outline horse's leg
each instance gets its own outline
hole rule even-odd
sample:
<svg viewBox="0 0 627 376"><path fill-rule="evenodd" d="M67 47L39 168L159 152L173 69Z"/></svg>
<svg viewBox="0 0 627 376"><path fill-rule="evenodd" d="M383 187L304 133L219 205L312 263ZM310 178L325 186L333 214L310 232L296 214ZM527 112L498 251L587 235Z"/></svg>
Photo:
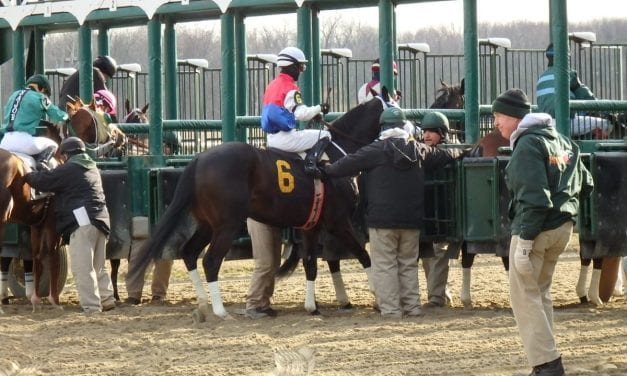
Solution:
<svg viewBox="0 0 627 376"><path fill-rule="evenodd" d="M463 242L461 250L462 260L461 259L462 267L462 285L460 293L460 298L463 305L466 309L472 308L471 291L471 269L474 262L475 254L467 252L467 242Z"/></svg>
<svg viewBox="0 0 627 376"><path fill-rule="evenodd" d="M580 267L578 280L576 286L576 293L581 303L587 303L588 299L586 290L587 284L587 278L589 269L592 259L585 258L580 254Z"/></svg>
<svg viewBox="0 0 627 376"><path fill-rule="evenodd" d="M32 295L34 290L33 271L33 264L32 260L23 260L24 275L25 287L25 295L27 299L30 299Z"/></svg>
<svg viewBox="0 0 627 376"><path fill-rule="evenodd" d="M203 258L203 266L211 298L213 313L217 316L223 318L231 318L224 307L219 289L218 278L220 268L223 261L241 227L241 220L235 220L231 222L222 224L219 228L214 229L213 235L210 240L211 242L209 248Z"/></svg>
<svg viewBox="0 0 627 376"><path fill-rule="evenodd" d="M616 284L618 274L621 263L621 257L617 256L607 256L603 258L602 271L600 276L599 291L599 297L602 302L608 302L613 294Z"/></svg>
<svg viewBox="0 0 627 376"><path fill-rule="evenodd" d="M0 294L1 304L4 305L9 304L8 284L9 271L10 265L12 259L9 257L0 257Z"/></svg>
<svg viewBox="0 0 627 376"><path fill-rule="evenodd" d="M50 248L48 248L49 282L49 292L48 301L54 306L59 309L62 309L59 298L60 294L58 283L59 279L60 259L60 254L57 246L53 246Z"/></svg>
<svg viewBox="0 0 627 376"><path fill-rule="evenodd" d="M118 274L121 261L120 259L110 259L111 270L111 274L110 275L113 288L114 296L115 301L120 301L117 282L118 280Z"/></svg>
<svg viewBox="0 0 627 376"><path fill-rule="evenodd" d="M350 302L346 292L345 285L341 273L340 264L340 260L327 260L333 283L336 295L336 299L341 309L351 309L352 305Z"/></svg>
<svg viewBox="0 0 627 376"><path fill-rule="evenodd" d="M39 288L41 281L41 276L43 271L43 267L40 253L33 248L33 272L34 282L33 280L34 285L33 292L30 299L31 303L33 307L33 312L35 312L41 303L39 292ZM31 244L36 244L35 242Z"/></svg>
<svg viewBox="0 0 627 376"><path fill-rule="evenodd" d="M182 249L181 255L189 276L196 291L198 303L198 309L193 311L192 316L194 322L204 322L209 315L208 304L208 297L197 269L198 258L203 249L211 240L211 231L206 231L199 227Z"/></svg>
<svg viewBox="0 0 627 376"><path fill-rule="evenodd" d="M306 290L304 306L307 312L311 313L313 315L320 314L315 298L315 281L317 277L317 256L315 253L319 231L315 230L303 232L303 245L305 252L303 259L303 265L305 270L306 282Z"/></svg>
<svg viewBox="0 0 627 376"><path fill-rule="evenodd" d="M588 291L588 297L591 302L596 305L599 306L603 305L603 302L600 297L599 292L599 288L600 284L603 265L603 258L596 258L592 259L593 267L592 275Z"/></svg>

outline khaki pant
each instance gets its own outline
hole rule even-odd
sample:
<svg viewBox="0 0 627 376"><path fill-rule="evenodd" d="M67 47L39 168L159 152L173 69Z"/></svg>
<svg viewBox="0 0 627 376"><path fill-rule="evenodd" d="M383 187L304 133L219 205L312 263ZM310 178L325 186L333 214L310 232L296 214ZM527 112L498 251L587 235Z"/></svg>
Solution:
<svg viewBox="0 0 627 376"><path fill-rule="evenodd" d="M173 265L173 260L163 259L155 260L151 288L151 293L153 297L158 296L164 298L166 297L170 277ZM129 278L128 273L125 282L128 297L135 298L141 300L143 289L145 282L145 275L136 275L135 278ZM146 240L134 240L132 244L131 251L129 256L128 265L129 270L133 269L136 265L134 265L143 258L140 249ZM150 268L148 268L146 274L148 274Z"/></svg>
<svg viewBox="0 0 627 376"><path fill-rule="evenodd" d="M106 243L107 239L106 235L99 230L95 226L91 225L81 226L71 234L69 242L69 249L71 261L71 268L75 281L79 297L79 302L82 309L88 313L97 312L101 311L103 306L110 306L115 304L113 293L113 289L110 277L105 265L106 251Z"/></svg>
<svg viewBox="0 0 627 376"><path fill-rule="evenodd" d="M369 228L370 249L372 262L372 281L374 286L376 299L382 315L398 316L404 313L411 313L416 311L420 308L418 278L418 266L416 261L418 257L420 231L413 229L387 229Z"/></svg>
<svg viewBox="0 0 627 376"><path fill-rule="evenodd" d="M551 294L552 278L559 255L564 251L570 239L573 229L573 223L569 221L558 228L540 233L534 241L530 258L534 274L523 274L518 271L514 262L514 253L519 240L519 236L512 236L509 256L510 262L509 267L510 295L511 305L515 317L529 365L533 367L557 359L560 355L557 350L553 333L553 310Z"/></svg>
<svg viewBox="0 0 627 376"><path fill-rule="evenodd" d="M447 287L449 268L448 243L444 242L433 243L434 256L431 258L423 259L423 266L424 266L427 279L428 301L437 305L442 306L447 305L446 291Z"/></svg>
<svg viewBox="0 0 627 376"><path fill-rule="evenodd" d="M280 265L281 255L282 238L280 229L256 221L249 218L247 222L248 231L251 238L253 255L255 265L249 289L246 298L246 309L262 308L266 308L270 306L270 299L273 294L275 283L275 274Z"/></svg>

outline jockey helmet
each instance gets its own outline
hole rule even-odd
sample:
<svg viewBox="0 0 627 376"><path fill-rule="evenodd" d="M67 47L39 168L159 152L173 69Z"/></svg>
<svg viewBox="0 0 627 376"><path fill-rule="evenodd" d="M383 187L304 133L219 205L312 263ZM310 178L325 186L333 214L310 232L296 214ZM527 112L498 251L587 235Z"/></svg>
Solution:
<svg viewBox="0 0 627 376"><path fill-rule="evenodd" d="M423 119L421 125L421 130L429 130L440 131L444 134L447 134L449 131L449 122L446 116L440 112L436 111L432 112L426 114Z"/></svg>
<svg viewBox="0 0 627 376"><path fill-rule="evenodd" d="M384 110L381 115L379 121L380 126L385 129L389 128L398 127L402 128L405 124L406 118L403 112L400 108L395 107L391 107Z"/></svg>
<svg viewBox="0 0 627 376"><path fill-rule="evenodd" d="M302 50L296 47L287 47L280 51L278 56L277 63L278 67L286 67L295 64L304 64L308 62Z"/></svg>
<svg viewBox="0 0 627 376"><path fill-rule="evenodd" d="M371 66L371 70L374 72L379 72L380 68L380 63L378 58L374 60ZM394 75L398 75L398 66L396 62L397 61L393 61L393 71Z"/></svg>
<svg viewBox="0 0 627 376"><path fill-rule="evenodd" d="M115 60L110 56L106 55L102 55L97 57L93 64L94 67L98 68L101 72L110 77L114 76L117 70L117 64Z"/></svg>
<svg viewBox="0 0 627 376"><path fill-rule="evenodd" d="M80 138L76 137L68 137L62 141L59 147L59 152L62 154L74 154L78 152L85 152L86 148L84 142Z"/></svg>
<svg viewBox="0 0 627 376"><path fill-rule="evenodd" d="M116 115L117 111L117 101L113 93L108 90L102 89L94 92L94 98L97 102L100 101L107 105L110 110L106 112L111 115Z"/></svg>
<svg viewBox="0 0 627 376"><path fill-rule="evenodd" d="M545 54L548 59L553 59L555 54L554 47L553 43L550 43L547 47L545 51ZM570 48L568 48L568 57L570 57Z"/></svg>
<svg viewBox="0 0 627 376"><path fill-rule="evenodd" d="M51 88L50 84L48 80L44 75L40 74L34 74L27 80L26 85L33 84L34 84L38 85L39 89L43 90L45 95L50 96L51 94Z"/></svg>

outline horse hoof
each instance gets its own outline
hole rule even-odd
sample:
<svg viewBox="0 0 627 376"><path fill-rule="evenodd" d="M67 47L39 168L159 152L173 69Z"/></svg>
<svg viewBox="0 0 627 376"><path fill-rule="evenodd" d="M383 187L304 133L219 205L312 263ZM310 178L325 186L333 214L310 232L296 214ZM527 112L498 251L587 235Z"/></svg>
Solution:
<svg viewBox="0 0 627 376"><path fill-rule="evenodd" d="M321 315L321 312L317 309L313 310L315 311L310 312L310 315L315 316Z"/></svg>
<svg viewBox="0 0 627 376"><path fill-rule="evenodd" d="M473 309L473 305L471 301L464 301L462 302L463 306L464 311L465 310L469 310Z"/></svg>
<svg viewBox="0 0 627 376"><path fill-rule="evenodd" d="M205 322L206 320L205 316L197 309L194 309L192 312L192 320L194 324L197 324Z"/></svg>
<svg viewBox="0 0 627 376"><path fill-rule="evenodd" d="M580 298L579 296L580 303L583 304L587 304L589 302L587 296L581 296Z"/></svg>
<svg viewBox="0 0 627 376"><path fill-rule="evenodd" d="M9 305L10 303L10 299L9 297L5 297L1 299L1 305Z"/></svg>

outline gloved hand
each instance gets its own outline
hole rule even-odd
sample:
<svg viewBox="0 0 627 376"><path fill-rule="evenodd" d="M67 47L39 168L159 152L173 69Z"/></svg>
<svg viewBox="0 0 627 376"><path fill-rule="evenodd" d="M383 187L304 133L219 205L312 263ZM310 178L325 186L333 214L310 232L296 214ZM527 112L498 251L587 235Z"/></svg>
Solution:
<svg viewBox="0 0 627 376"><path fill-rule="evenodd" d="M514 256L514 264L517 270L522 274L530 275L533 274L533 269L530 257L532 251L533 245L534 240L526 240L519 238L515 251Z"/></svg>
<svg viewBox="0 0 627 376"><path fill-rule="evenodd" d="M571 71L570 76L570 91L575 91L581 86L581 82L576 71Z"/></svg>
<svg viewBox="0 0 627 376"><path fill-rule="evenodd" d="M330 111L330 107L329 103L325 103L327 102L320 104L322 114L328 114Z"/></svg>

